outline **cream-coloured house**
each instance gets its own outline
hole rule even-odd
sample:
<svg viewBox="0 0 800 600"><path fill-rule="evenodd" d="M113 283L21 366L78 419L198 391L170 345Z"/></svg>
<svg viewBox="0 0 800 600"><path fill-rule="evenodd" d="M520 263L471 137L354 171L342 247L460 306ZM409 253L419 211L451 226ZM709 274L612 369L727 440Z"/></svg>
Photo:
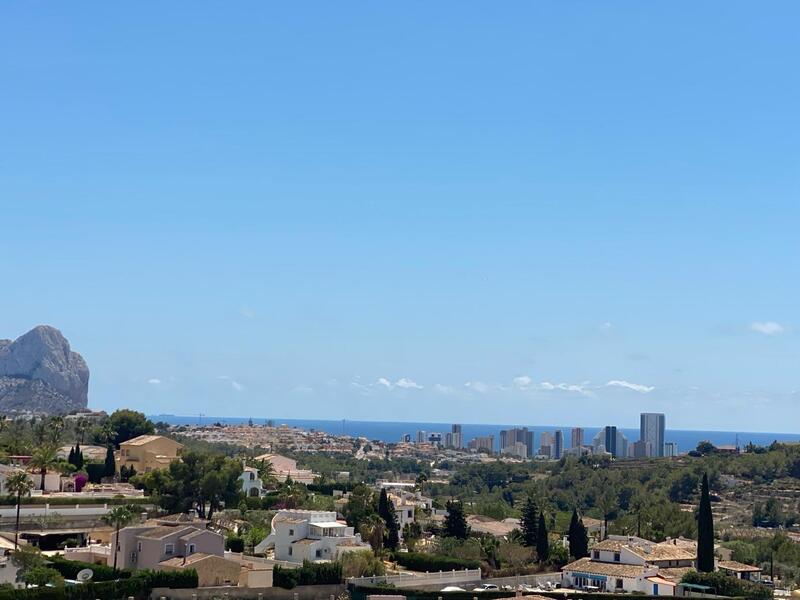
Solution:
<svg viewBox="0 0 800 600"><path fill-rule="evenodd" d="M137 473L145 473L159 469L167 468L172 461L178 459L183 445L166 437L155 435L142 435L122 443L119 450L116 454L116 467L118 472L124 466L129 469L133 467Z"/></svg>
<svg viewBox="0 0 800 600"><path fill-rule="evenodd" d="M298 469L296 460L277 454L268 453L256 457L255 461L264 461L271 464L276 478L280 481L284 481L289 477L296 482L306 484L312 484L317 475L310 470Z"/></svg>
<svg viewBox="0 0 800 600"><path fill-rule="evenodd" d="M164 571L182 571L188 569L195 569L198 575L198 587L206 587L230 585L235 586L239 584L240 574L242 567L240 562L224 558L220 556L198 552L184 557L174 557L163 561L158 564L157 569Z"/></svg>

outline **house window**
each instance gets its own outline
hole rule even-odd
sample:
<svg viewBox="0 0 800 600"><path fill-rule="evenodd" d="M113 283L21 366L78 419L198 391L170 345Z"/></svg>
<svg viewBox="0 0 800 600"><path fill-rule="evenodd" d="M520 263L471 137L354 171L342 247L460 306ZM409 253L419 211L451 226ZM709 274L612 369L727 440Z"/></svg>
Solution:
<svg viewBox="0 0 800 600"><path fill-rule="evenodd" d="M593 559L598 560L599 560L600 556L600 555L599 551L595 550L594 552L593 550Z"/></svg>
<svg viewBox="0 0 800 600"><path fill-rule="evenodd" d="M322 552L321 549L317 549L316 552L316 557L319 558L322 556Z"/></svg>
<svg viewBox="0 0 800 600"><path fill-rule="evenodd" d="M412 518L413 516L413 512L412 510L408 510L408 518Z"/></svg>
<svg viewBox="0 0 800 600"><path fill-rule="evenodd" d="M619 578L617 579L616 580L616 588L618 589L622 589L623 587L623 580Z"/></svg>
<svg viewBox="0 0 800 600"><path fill-rule="evenodd" d="M620 554L619 552L615 552L614 555L614 562L620 562Z"/></svg>
<svg viewBox="0 0 800 600"><path fill-rule="evenodd" d="M142 548L142 544L140 540L138 543L137 541L137 551L141 552Z"/></svg>
<svg viewBox="0 0 800 600"><path fill-rule="evenodd" d="M192 554L195 553L196 549L196 545L193 543L188 545L188 554Z"/></svg>
<svg viewBox="0 0 800 600"><path fill-rule="evenodd" d="M289 546L288 551L288 555L291 556L293 555L293 547L291 546Z"/></svg>
<svg viewBox="0 0 800 600"><path fill-rule="evenodd" d="M289 529L289 536L293 536L294 535L294 531L293 529Z"/></svg>
<svg viewBox="0 0 800 600"><path fill-rule="evenodd" d="M174 544L172 543L167 543L166 545L165 543L165 548L164 553L167 555L173 555L174 553Z"/></svg>

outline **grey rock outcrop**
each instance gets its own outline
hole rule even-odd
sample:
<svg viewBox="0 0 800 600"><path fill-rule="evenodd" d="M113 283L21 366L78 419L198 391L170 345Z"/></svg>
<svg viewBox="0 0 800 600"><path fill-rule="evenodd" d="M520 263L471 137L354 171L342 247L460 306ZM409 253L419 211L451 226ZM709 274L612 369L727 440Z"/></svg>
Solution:
<svg viewBox="0 0 800 600"><path fill-rule="evenodd" d="M0 413L31 412L54 414L61 414L86 407L88 403L88 392L89 370L83 358L77 353L72 351L68 342L58 329L48 326L38 326L15 340L0 340Z"/></svg>

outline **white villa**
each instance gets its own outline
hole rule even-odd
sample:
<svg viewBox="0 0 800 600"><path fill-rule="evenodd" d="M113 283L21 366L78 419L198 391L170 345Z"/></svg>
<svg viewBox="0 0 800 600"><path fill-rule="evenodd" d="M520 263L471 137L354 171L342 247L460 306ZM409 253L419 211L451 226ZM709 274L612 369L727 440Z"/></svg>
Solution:
<svg viewBox="0 0 800 600"><path fill-rule="evenodd" d="M597 588L601 591L614 592L642 593L655 596L674 596L676 588L683 575L693 567L696 556L696 544L693 540L673 539L658 543L634 536L611 535L605 540L594 545L590 550L590 557L579 559L562 568L562 586L566 588L586 589Z"/></svg>
<svg viewBox="0 0 800 600"><path fill-rule="evenodd" d="M241 485L242 492L249 497L259 497L267 493L263 486L263 481L259 476L259 472L257 468L247 466L243 466L243 471L239 478Z"/></svg>
<svg viewBox="0 0 800 600"><path fill-rule="evenodd" d="M311 561L336 560L344 551L365 550L370 548L352 528L337 520L337 514L332 511L290 510L282 509L272 519L272 532L254 548L255 554L265 554L271 547L274 551L274 558L278 560L301 563L305 560Z"/></svg>

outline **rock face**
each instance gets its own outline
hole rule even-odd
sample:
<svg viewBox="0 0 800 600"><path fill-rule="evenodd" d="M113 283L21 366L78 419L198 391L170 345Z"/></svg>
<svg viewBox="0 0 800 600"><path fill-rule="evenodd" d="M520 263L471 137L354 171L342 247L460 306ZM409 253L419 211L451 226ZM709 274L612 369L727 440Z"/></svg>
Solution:
<svg viewBox="0 0 800 600"><path fill-rule="evenodd" d="M0 339L0 413L29 412L60 414L87 407L89 371L84 359L78 353L71 351L70 345L58 329L48 326L39 326L13 341Z"/></svg>

